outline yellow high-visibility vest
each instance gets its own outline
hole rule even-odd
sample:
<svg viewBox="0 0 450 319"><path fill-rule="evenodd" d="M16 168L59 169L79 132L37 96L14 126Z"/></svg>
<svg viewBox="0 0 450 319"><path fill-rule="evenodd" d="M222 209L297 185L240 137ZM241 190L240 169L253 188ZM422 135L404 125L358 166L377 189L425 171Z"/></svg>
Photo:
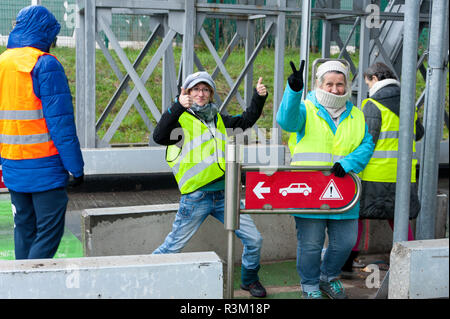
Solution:
<svg viewBox="0 0 450 319"><path fill-rule="evenodd" d="M396 182L397 174L398 145L399 131L399 117L393 112L374 99L369 98L362 101L362 110L367 102L368 100L375 104L380 111L382 120L379 138L375 146L374 152L367 166L360 174L361 179L365 181L382 182ZM411 174L411 182L416 182L416 171L417 159L415 158L416 152L415 138L413 138L413 154ZM415 112L414 123L417 121L417 112ZM414 137L416 133L416 129L414 124Z"/></svg>
<svg viewBox="0 0 450 319"><path fill-rule="evenodd" d="M214 133L203 122L193 115L188 112L184 112L179 119L184 137L183 144L181 148L175 145L168 146L166 154L166 160L169 166L171 167L181 193L184 194L190 193L218 179L224 175L225 169L225 149L227 138L226 128L219 113L217 116L217 127Z"/></svg>
<svg viewBox="0 0 450 319"><path fill-rule="evenodd" d="M296 133L292 133L289 143L291 149L292 157L291 165L306 166L330 166L356 149L361 143L365 135L365 122L363 113L357 108L353 107L351 112L338 126L335 135L326 120L317 115L318 110L310 100L305 100L306 115L305 132L304 136L295 146L292 139L296 137Z"/></svg>
<svg viewBox="0 0 450 319"><path fill-rule="evenodd" d="M52 156L58 154L58 152L51 138L43 113L42 102L34 93L31 73L41 55L48 54L35 48L29 47L7 49L0 57L0 156L6 159L17 160L34 159Z"/></svg>

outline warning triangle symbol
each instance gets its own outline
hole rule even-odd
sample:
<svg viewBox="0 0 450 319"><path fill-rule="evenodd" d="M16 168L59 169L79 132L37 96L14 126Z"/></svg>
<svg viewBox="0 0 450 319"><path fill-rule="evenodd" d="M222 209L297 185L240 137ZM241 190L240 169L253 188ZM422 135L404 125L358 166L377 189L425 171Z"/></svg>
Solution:
<svg viewBox="0 0 450 319"><path fill-rule="evenodd" d="M343 198L333 179L331 179L320 197L320 200L342 200Z"/></svg>

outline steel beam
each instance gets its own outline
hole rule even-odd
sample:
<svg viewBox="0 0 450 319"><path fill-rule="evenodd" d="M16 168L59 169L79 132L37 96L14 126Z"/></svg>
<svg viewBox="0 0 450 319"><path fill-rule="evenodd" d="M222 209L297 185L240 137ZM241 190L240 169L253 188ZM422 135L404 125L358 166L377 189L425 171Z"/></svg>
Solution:
<svg viewBox="0 0 450 319"><path fill-rule="evenodd" d="M400 101L400 114L399 143L397 167L397 177L395 202L394 229L393 242L407 241L410 203L410 186L411 180L412 152L412 148L414 132L415 96L416 86L416 71L419 23L418 18L420 3L415 0L405 0L404 38L402 64L401 94Z"/></svg>
<svg viewBox="0 0 450 319"><path fill-rule="evenodd" d="M310 48L310 36L311 14L311 0L303 0L302 3L301 29L300 52L300 61L305 60L304 77L304 85L303 89L302 100L306 98L308 91L309 74L308 73L309 56Z"/></svg>
<svg viewBox="0 0 450 319"><path fill-rule="evenodd" d="M433 0L432 17L430 29L429 57L425 109L424 121L425 133L422 152L420 190L420 194L421 210L418 219L416 234L418 239L435 239L435 219L437 203L436 199L438 179L440 144L442 137L443 122L445 99L445 95L443 90L446 86L446 54L448 51L448 1L444 0Z"/></svg>

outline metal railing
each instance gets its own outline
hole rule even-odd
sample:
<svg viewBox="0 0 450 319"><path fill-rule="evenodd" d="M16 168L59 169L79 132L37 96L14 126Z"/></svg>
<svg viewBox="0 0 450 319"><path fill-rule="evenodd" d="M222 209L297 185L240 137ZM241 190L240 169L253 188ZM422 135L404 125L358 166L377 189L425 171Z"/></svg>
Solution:
<svg viewBox="0 0 450 319"><path fill-rule="evenodd" d="M328 213L337 214L344 213L355 207L360 198L362 188L360 179L354 172L349 173L355 184L355 194L351 202L342 207L330 209L326 204L318 208L311 208L273 209L267 206L262 209L240 209L240 202L241 178L241 172L248 172L257 171L271 175L278 171L321 171L326 175L331 175L331 167L311 166L242 166L240 162L239 146L236 143L236 138L232 135L228 141L226 148L225 193L225 199L224 228L228 233L227 248L227 270L226 293L226 298L233 298L234 251L234 244L235 240L234 231L239 229L239 220L240 214L319 214Z"/></svg>

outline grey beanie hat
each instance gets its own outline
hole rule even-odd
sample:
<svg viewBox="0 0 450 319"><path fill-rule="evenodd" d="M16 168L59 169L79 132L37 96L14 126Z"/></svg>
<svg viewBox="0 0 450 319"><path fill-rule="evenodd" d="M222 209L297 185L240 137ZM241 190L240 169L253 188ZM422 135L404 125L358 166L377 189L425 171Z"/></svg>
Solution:
<svg viewBox="0 0 450 319"><path fill-rule="evenodd" d="M216 88L215 83L211 76L206 72L202 71L201 71L189 75L185 80L183 84L183 88L185 89L189 89L193 87L197 84L203 82L207 84L212 87L213 90L216 91Z"/></svg>

